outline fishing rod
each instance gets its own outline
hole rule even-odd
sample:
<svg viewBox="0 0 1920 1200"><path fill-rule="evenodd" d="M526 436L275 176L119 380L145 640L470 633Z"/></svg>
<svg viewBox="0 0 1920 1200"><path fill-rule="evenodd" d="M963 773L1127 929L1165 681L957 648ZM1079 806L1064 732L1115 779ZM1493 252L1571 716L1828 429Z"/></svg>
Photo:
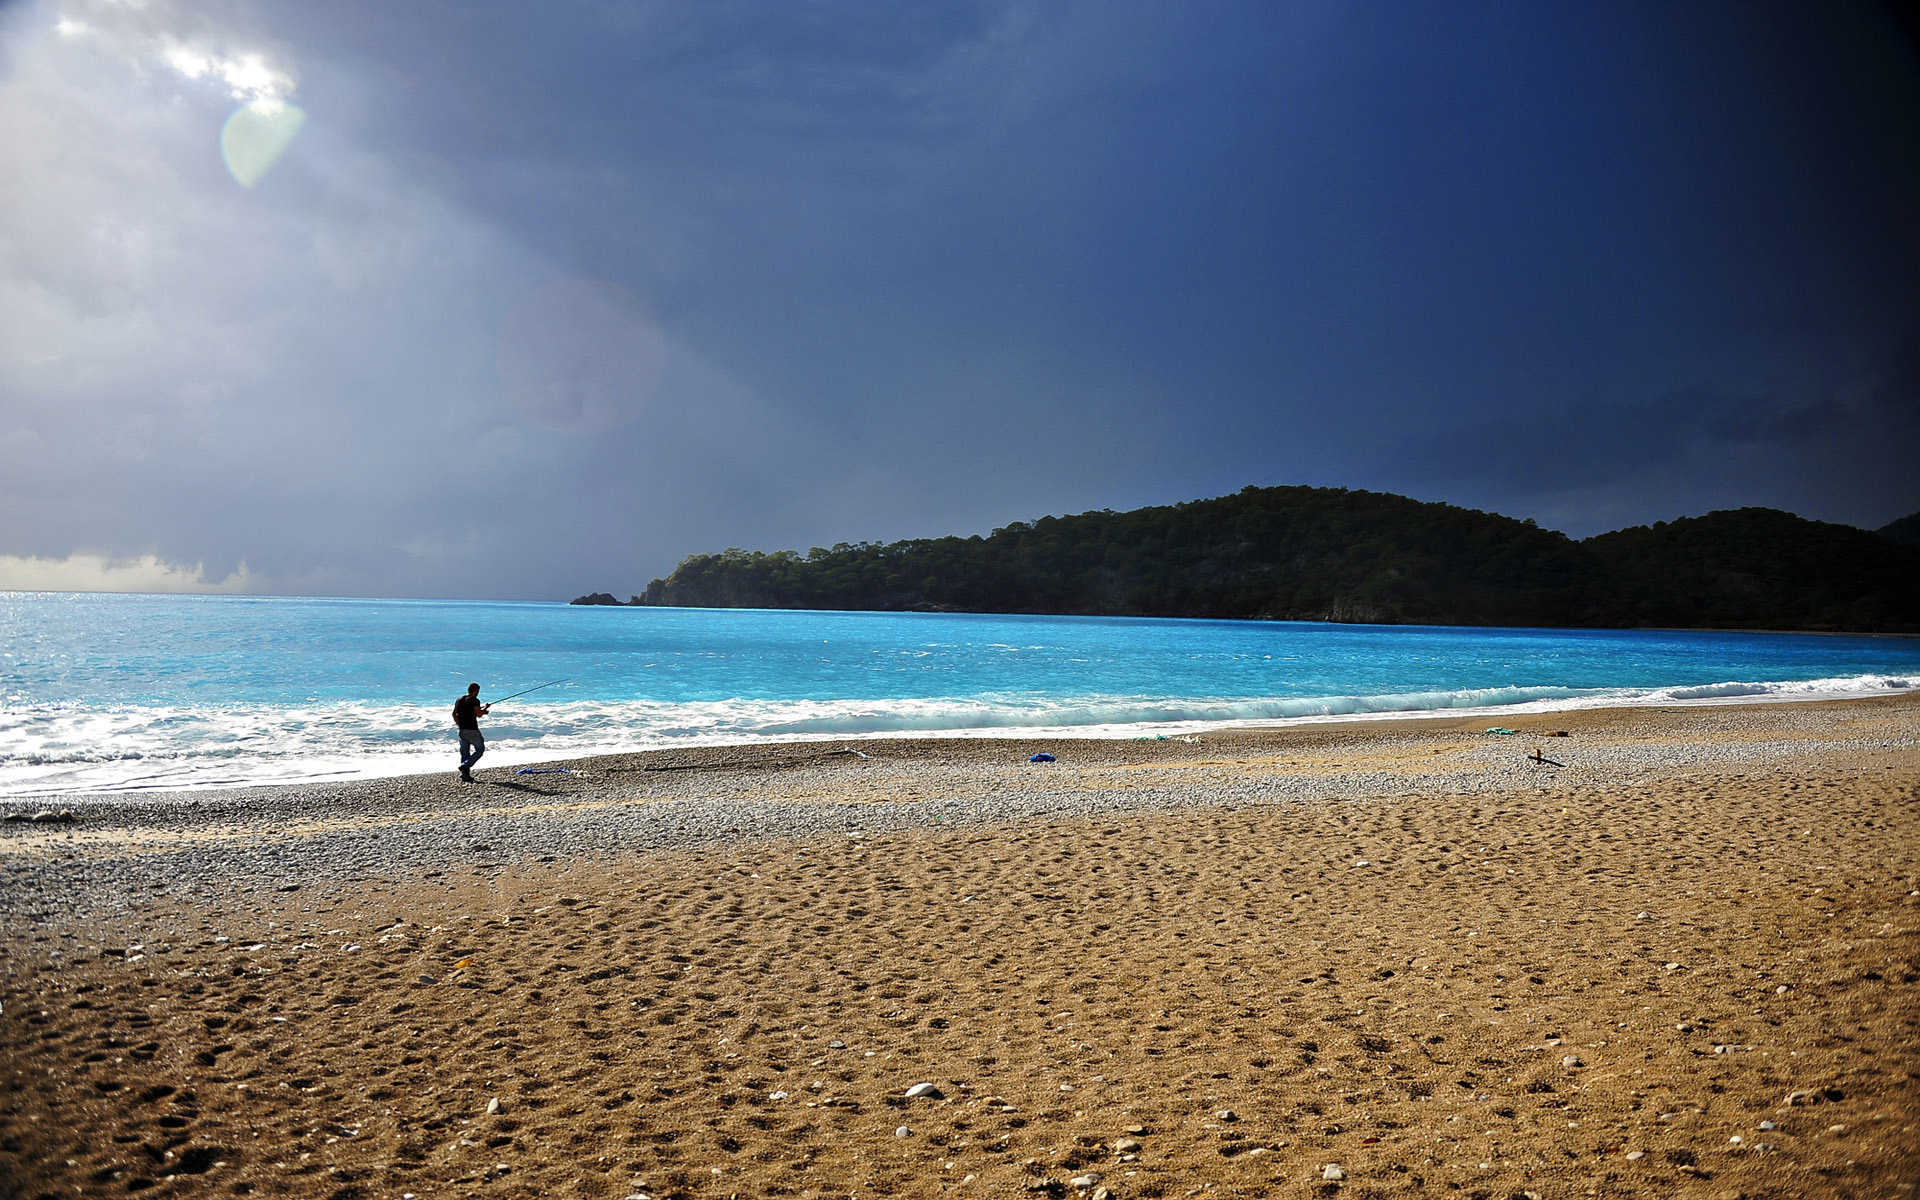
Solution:
<svg viewBox="0 0 1920 1200"><path fill-rule="evenodd" d="M536 691L562 683L571 682L571 677L548 682L520 691L487 703L489 708L502 702Z"/></svg>

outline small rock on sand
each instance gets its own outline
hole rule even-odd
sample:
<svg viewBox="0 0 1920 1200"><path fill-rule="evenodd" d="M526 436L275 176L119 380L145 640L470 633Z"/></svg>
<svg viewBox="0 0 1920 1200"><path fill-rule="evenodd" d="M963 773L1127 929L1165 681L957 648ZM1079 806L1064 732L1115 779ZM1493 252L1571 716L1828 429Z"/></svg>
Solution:
<svg viewBox="0 0 1920 1200"><path fill-rule="evenodd" d="M1343 1168L1337 1163L1330 1163L1323 1166L1321 1176L1323 1180L1332 1181L1340 1181L1346 1179L1346 1174Z"/></svg>
<svg viewBox="0 0 1920 1200"><path fill-rule="evenodd" d="M905 1097L910 1099L924 1097L936 1099L943 1098L943 1094L936 1085L930 1082L919 1082L909 1087L905 1092Z"/></svg>

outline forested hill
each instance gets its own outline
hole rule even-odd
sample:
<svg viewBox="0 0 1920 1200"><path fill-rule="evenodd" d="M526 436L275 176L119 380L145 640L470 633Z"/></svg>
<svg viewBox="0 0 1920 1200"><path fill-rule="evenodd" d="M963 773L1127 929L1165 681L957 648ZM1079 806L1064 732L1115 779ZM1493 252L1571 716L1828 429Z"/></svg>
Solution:
<svg viewBox="0 0 1920 1200"><path fill-rule="evenodd" d="M737 551L691 556L632 603L673 606L1178 616L1484 625L1721 627L1920 632L1920 550L1867 531L1751 508L1618 531L1581 541L1512 518L1381 493L1300 487L1248 488L1227 497L1120 513L1104 511L1011 524L987 537L953 537L770 553ZM574 603L618 603L604 592Z"/></svg>

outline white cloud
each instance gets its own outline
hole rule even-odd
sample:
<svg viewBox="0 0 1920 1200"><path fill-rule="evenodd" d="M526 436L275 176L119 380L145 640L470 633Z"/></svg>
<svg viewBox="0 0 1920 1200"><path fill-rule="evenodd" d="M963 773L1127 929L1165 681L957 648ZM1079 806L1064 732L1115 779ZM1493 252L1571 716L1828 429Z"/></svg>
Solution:
<svg viewBox="0 0 1920 1200"><path fill-rule="evenodd" d="M225 84L233 100L254 102L284 102L297 86L297 77L293 71L269 60L266 54L254 51L227 53L201 45L182 43L166 37L159 42L158 54L169 66L188 79L207 79Z"/></svg>
<svg viewBox="0 0 1920 1200"><path fill-rule="evenodd" d="M207 579L204 564L185 565L165 562L153 555L130 559L111 559L100 555L78 554L62 558L43 558L0 555L0 590L25 591L150 593L209 593L239 594L251 591L253 582L245 563L222 579Z"/></svg>
<svg viewBox="0 0 1920 1200"><path fill-rule="evenodd" d="M185 80L205 83L234 102L275 102L290 100L299 85L299 70L293 55L284 47L247 29L227 5L179 5L161 0L127 3L122 0L62 0L50 27L64 41L92 45L141 69L166 68Z"/></svg>

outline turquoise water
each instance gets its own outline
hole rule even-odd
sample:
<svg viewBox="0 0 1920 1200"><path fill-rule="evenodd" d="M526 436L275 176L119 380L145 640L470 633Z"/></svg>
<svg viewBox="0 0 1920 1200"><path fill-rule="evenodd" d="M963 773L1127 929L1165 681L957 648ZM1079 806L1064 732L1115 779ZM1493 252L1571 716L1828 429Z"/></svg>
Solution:
<svg viewBox="0 0 1920 1200"><path fill-rule="evenodd" d="M471 680L490 698L564 676L571 681L503 704L488 722L489 766L670 745L821 737L1046 730L1049 736L1185 731L1228 723L1295 721L1346 715L1856 694L1901 689L1920 681L1920 639L1773 634L1407 627L1142 619L608 608L498 602L0 593L0 795L214 786L449 770L456 758L447 710Z"/></svg>

